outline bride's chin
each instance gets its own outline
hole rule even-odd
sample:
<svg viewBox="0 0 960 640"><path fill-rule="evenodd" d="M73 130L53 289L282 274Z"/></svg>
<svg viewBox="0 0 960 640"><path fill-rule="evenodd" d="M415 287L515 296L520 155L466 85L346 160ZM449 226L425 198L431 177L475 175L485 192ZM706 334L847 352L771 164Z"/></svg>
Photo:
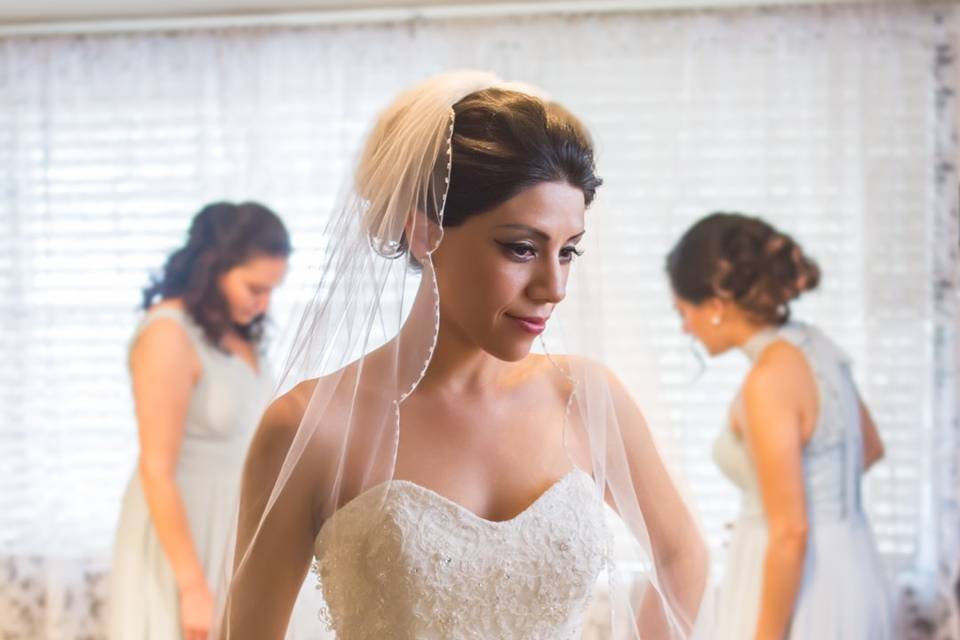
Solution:
<svg viewBox="0 0 960 640"><path fill-rule="evenodd" d="M533 340L529 340L521 343L517 341L512 344L502 343L497 345L493 345L489 348L485 349L489 354L500 360L507 362L517 362L524 359L530 354Z"/></svg>

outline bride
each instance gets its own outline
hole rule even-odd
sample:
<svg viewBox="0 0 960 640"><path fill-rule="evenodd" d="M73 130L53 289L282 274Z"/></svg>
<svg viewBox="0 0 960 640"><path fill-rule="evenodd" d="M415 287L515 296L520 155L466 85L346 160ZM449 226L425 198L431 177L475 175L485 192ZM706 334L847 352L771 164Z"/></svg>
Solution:
<svg viewBox="0 0 960 640"><path fill-rule="evenodd" d="M304 316L287 369L287 380L302 381L272 403L263 418L245 464L235 551L219 634L233 640L283 637L299 590L312 563L325 603L320 619L339 638L580 638L586 607L601 574L606 575L611 603L610 636L634 638L689 637L706 594L708 556L693 519L665 469L640 410L613 374L586 356L537 354L530 351L565 297L568 278L585 233L585 212L599 188L589 135L576 117L526 86L505 84L485 72L453 72L431 78L400 96L377 120L360 156L351 190L328 228L329 250L316 297ZM612 546L606 523L604 501L632 532L631 549Z"/></svg>

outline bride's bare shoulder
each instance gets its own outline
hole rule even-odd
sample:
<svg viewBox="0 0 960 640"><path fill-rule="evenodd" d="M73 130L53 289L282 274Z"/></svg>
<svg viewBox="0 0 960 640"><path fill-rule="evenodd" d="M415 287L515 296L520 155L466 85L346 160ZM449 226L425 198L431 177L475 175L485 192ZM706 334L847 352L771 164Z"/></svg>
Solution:
<svg viewBox="0 0 960 640"><path fill-rule="evenodd" d="M297 428L305 413L311 396L320 380L315 378L301 382L287 392L273 400L264 413L262 423L272 429L284 431Z"/></svg>
<svg viewBox="0 0 960 640"><path fill-rule="evenodd" d="M266 409L261 420L257 438L269 446L288 447L292 442L312 405L322 406L322 410L312 409L316 414L316 423L312 424L311 441L321 443L327 439L334 439L346 423L352 407L357 404L364 404L363 384L357 384L357 374L360 370L357 363L353 363L333 373L303 381L275 399Z"/></svg>
<svg viewBox="0 0 960 640"><path fill-rule="evenodd" d="M250 448L250 454L260 456L285 455L295 437L306 411L311 396L319 380L311 379L300 383L290 390L272 401L261 416L260 422Z"/></svg>

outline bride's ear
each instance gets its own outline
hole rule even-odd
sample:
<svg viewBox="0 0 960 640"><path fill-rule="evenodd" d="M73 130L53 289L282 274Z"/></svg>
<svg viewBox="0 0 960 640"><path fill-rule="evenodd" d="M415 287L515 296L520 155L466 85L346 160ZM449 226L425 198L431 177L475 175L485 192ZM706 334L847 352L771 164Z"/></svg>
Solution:
<svg viewBox="0 0 960 640"><path fill-rule="evenodd" d="M442 235L442 230L439 224L431 220L423 210L415 209L408 218L404 230L404 236L408 249L413 260L422 265L428 254L438 246Z"/></svg>

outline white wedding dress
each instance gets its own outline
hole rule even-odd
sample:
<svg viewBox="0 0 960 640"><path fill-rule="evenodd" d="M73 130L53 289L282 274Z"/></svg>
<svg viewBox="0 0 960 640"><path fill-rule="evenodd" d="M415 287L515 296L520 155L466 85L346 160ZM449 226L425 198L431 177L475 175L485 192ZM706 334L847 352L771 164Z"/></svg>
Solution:
<svg viewBox="0 0 960 640"><path fill-rule="evenodd" d="M593 478L576 468L557 481L523 512L508 521L489 521L432 491L409 481L395 480L367 490L333 514L320 531L315 544L315 569L319 574L327 608L321 613L339 640L394 639L492 639L561 640L579 638L589 600L605 561L608 538L603 506Z"/></svg>

